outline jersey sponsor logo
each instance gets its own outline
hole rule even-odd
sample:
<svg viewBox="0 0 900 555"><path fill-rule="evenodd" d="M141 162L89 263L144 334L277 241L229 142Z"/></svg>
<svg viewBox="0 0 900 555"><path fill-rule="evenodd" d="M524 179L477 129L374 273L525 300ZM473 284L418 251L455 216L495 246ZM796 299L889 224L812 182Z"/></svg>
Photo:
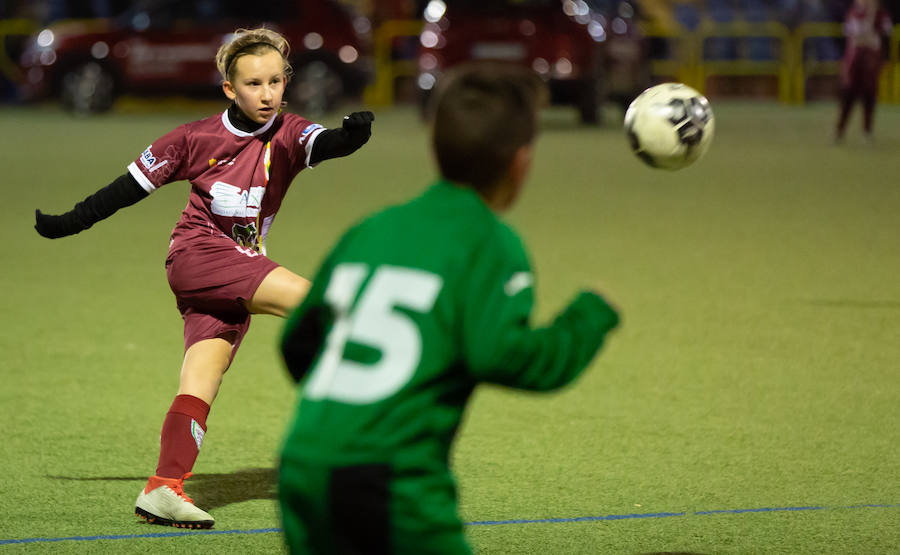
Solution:
<svg viewBox="0 0 900 555"><path fill-rule="evenodd" d="M301 140L306 137L312 132L318 129L323 129L324 127L319 124L311 124L302 131L300 136Z"/></svg>
<svg viewBox="0 0 900 555"><path fill-rule="evenodd" d="M532 286L533 282L533 277L531 273L521 271L513 274L504 286L504 292L510 297L514 296L528 287Z"/></svg>
<svg viewBox="0 0 900 555"><path fill-rule="evenodd" d="M251 222L246 225L234 224L232 228L232 237L240 246L253 249L257 249L258 241L258 232L255 222Z"/></svg>
<svg viewBox="0 0 900 555"><path fill-rule="evenodd" d="M197 446L198 450L200 449L204 438L205 433L202 427L193 419L191 421L191 434L195 441Z"/></svg>
<svg viewBox="0 0 900 555"><path fill-rule="evenodd" d="M139 159L146 169L150 170L156 165L157 159L153 154L151 150L152 144L143 151Z"/></svg>
<svg viewBox="0 0 900 555"><path fill-rule="evenodd" d="M210 194L213 198L210 209L213 213L220 216L256 218L259 213L260 206L266 187L250 187L249 191L217 180L210 189Z"/></svg>
<svg viewBox="0 0 900 555"><path fill-rule="evenodd" d="M210 189L212 200L210 208L213 213L219 216L238 218L258 218L261 208L261 204L265 191L265 187L252 187L248 190L244 190L236 186L217 180ZM255 222L251 221L246 224L235 223L232 228L232 238L240 246L259 250L259 231Z"/></svg>

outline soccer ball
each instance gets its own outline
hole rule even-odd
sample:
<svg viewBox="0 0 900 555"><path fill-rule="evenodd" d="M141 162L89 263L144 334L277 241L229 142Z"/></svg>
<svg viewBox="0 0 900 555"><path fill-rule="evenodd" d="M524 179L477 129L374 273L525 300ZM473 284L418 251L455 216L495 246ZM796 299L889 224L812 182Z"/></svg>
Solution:
<svg viewBox="0 0 900 555"><path fill-rule="evenodd" d="M653 167L674 170L686 167L702 157L709 147L714 134L715 123L713 113L708 100L695 90L681 83L664 83L647 89L632 102L626 111L624 123L625 131L634 153L647 164Z"/></svg>

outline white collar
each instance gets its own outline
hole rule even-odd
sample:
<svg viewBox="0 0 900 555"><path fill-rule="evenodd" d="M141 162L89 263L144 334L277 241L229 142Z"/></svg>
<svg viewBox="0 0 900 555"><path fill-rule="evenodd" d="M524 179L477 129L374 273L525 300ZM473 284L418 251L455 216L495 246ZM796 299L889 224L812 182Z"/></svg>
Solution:
<svg viewBox="0 0 900 555"><path fill-rule="evenodd" d="M236 136L243 137L256 136L266 132L273 124L278 115L277 111L269 121L257 130L252 132L246 132L239 129L232 124L228 116L228 110L225 110L222 114L222 122L226 129Z"/></svg>

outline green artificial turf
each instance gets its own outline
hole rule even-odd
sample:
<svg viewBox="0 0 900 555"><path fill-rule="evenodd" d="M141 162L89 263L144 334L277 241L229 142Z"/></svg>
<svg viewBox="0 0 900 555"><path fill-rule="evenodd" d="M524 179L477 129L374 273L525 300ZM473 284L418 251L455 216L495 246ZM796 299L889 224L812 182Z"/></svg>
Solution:
<svg viewBox="0 0 900 555"><path fill-rule="evenodd" d="M836 107L827 103L802 107L714 101L718 133L705 159L679 173L650 170L633 157L617 124L600 129L577 127L574 112L546 111L531 178L519 203L507 217L528 244L537 276L537 322L547 321L583 286L600 286L623 311L623 325L579 382L562 392L543 396L485 387L476 392L452 459L461 487L461 514L477 553L893 553L900 546L900 106L880 105L874 146L862 142L855 113L845 145L830 145ZM181 320L165 279L163 264L170 232L187 200L187 183L171 184L76 237L47 241L32 230L34 208L60 213L117 176L152 141L177 125L213 113L217 105L162 114L129 110L93 118L73 118L53 108L0 108L0 162L8 237L2 250L0 362L0 552L240 553L281 551L274 485L276 452L296 395L274 349L281 321L257 316L209 416L209 432L186 492L217 518L216 534L191 534L141 523L131 514L134 499L155 466L161 422L176 390L182 352ZM361 152L299 174L267 241L271 258L308 277L343 229L372 210L415 194L434 176L425 129L411 108L377 110L373 139ZM339 124L341 112L321 119L326 126Z"/></svg>

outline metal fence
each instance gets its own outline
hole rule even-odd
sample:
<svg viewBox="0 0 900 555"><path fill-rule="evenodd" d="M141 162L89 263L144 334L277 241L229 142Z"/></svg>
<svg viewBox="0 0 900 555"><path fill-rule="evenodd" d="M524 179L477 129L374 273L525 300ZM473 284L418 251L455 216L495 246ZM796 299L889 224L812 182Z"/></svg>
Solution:
<svg viewBox="0 0 900 555"><path fill-rule="evenodd" d="M843 53L843 32L841 23L803 23L792 29L778 22L733 22L728 24L700 25L697 30L676 32L648 26L644 28L645 35L653 39L674 43L669 50L675 55L665 59L655 59L651 61L653 75L667 77L683 82L705 93L710 77L723 76L741 77L770 76L777 80L777 98L782 103L803 104L808 98L808 81L814 77L835 77L840 71L840 58ZM900 23L894 27L888 46L888 57L880 78L879 95L883 102L900 103ZM717 41L724 42L731 48L711 48ZM717 52L725 52L726 56L716 56Z"/></svg>
<svg viewBox="0 0 900 555"><path fill-rule="evenodd" d="M843 51L842 25L838 23L803 23L792 29L779 22L736 22L726 23L703 23L693 31L645 25L643 31L648 38L666 42L667 56L651 58L651 73L658 78L669 78L687 84L706 94L710 77L772 77L777 81L777 101L788 104L803 104L808 98L808 83L811 78L837 76ZM391 45L396 38L416 37L422 29L421 22L414 20L387 21L374 32L376 79L367 91L366 101L381 106L393 103L395 79L414 76L416 72L415 60L392 60ZM888 58L881 76L879 95L883 102L900 103L900 23L894 29L889 43Z"/></svg>

